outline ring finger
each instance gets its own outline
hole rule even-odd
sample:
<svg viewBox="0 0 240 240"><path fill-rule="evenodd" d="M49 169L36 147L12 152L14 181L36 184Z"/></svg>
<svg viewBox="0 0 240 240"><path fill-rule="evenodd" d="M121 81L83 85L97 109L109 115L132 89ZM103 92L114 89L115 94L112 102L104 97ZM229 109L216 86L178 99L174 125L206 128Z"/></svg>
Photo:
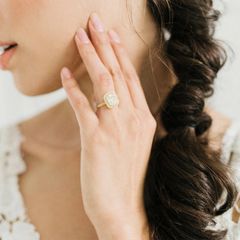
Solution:
<svg viewBox="0 0 240 240"><path fill-rule="evenodd" d="M94 93L94 97L97 102L98 103L102 101L103 96L106 92L113 91L115 92L115 90L111 74L109 72L105 66L103 64L97 54L86 33L84 29L80 28L77 33L76 37L75 38L79 52L88 72L89 75L93 83Z"/></svg>

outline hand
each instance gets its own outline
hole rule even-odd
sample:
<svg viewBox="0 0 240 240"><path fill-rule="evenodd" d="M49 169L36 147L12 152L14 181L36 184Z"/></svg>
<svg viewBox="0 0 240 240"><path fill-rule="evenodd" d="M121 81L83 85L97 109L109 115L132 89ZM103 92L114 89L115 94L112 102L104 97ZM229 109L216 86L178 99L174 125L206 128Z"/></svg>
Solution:
<svg viewBox="0 0 240 240"><path fill-rule="evenodd" d="M81 143L81 188L84 208L89 218L96 227L99 228L104 226L108 228L111 221L119 221L118 229L120 224L128 221L137 222L139 218L144 216L143 199L143 186L151 148L154 135L156 128L156 122L149 109L138 75L125 50L121 42L117 33L113 31L106 33L100 23L96 24L98 29L94 28L94 22L95 14L91 14L89 25L89 29L92 41L89 39L86 33L83 29L79 30L75 38L79 53L85 65L93 84L94 96L98 104L103 101L103 95L109 91L114 91L118 96L120 101L119 105L109 110L106 106L98 108L96 112L93 111L87 98L82 91L68 68L63 68L61 72L63 86L66 91L69 100L73 108L80 127Z"/></svg>

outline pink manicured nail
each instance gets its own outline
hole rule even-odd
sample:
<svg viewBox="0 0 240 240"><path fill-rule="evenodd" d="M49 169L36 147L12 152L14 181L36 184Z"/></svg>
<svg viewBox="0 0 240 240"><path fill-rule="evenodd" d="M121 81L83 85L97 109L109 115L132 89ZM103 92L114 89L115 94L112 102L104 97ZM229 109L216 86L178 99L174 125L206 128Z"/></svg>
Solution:
<svg viewBox="0 0 240 240"><path fill-rule="evenodd" d="M83 43L89 43L90 41L84 29L82 28L80 28L77 32L77 36L79 40Z"/></svg>
<svg viewBox="0 0 240 240"><path fill-rule="evenodd" d="M118 34L113 30L109 30L108 32L111 39L115 42L120 43L120 38Z"/></svg>
<svg viewBox="0 0 240 240"><path fill-rule="evenodd" d="M91 18L93 24L96 30L100 32L104 32L104 28L102 23L99 17L96 13L92 13Z"/></svg>
<svg viewBox="0 0 240 240"><path fill-rule="evenodd" d="M68 79L72 77L72 75L69 69L65 67L64 67L61 72L62 77L66 79Z"/></svg>

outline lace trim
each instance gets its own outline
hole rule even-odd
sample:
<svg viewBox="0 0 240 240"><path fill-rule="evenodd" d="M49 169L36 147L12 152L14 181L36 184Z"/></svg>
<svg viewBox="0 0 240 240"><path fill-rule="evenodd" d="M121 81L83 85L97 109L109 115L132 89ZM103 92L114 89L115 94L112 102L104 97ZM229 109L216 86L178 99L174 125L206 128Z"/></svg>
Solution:
<svg viewBox="0 0 240 240"><path fill-rule="evenodd" d="M215 218L216 224L214 227L214 229L217 229L222 230L226 229L228 230L227 233L225 240L239 240L240 236L240 224L229 220L233 219L232 218L232 209L230 209L222 215Z"/></svg>
<svg viewBox="0 0 240 240"><path fill-rule="evenodd" d="M236 210L236 211L240 212L238 207L237 204L238 200L240 200L240 173L239 175L240 167L240 125L238 122L234 121L224 136L223 141L223 145L222 147L223 151L221 157L222 155L222 161L230 165L232 169L233 176L237 186L238 194L237 200L234 206ZM234 154L231 158L231 153L233 150Z"/></svg>
<svg viewBox="0 0 240 240"><path fill-rule="evenodd" d="M26 165L22 158L20 147L21 142L24 138L16 125L8 125L10 126L1 129L0 138L0 183L0 240L13 240L17 239L28 240L39 240L40 236L35 227L31 222L27 214L27 210L24 203L23 197L20 191L19 180L18 175L26 171Z"/></svg>
<svg viewBox="0 0 240 240"><path fill-rule="evenodd" d="M233 179L236 183L238 190L240 189L240 178L239 169L240 159L240 155L238 156L238 152L236 148L239 143L240 145L240 125L237 121L233 120L232 119L232 123L226 131L223 138L222 143L222 147L221 160L224 164L229 165L231 166L233 175ZM225 240L239 240L240 236L240 222L235 223L237 222L232 221L232 218L233 210L236 209L237 204L237 200L233 207L223 214L219 216L214 218L216 224L213 229L228 229L228 231ZM231 159L231 154L233 150L234 152L233 156ZM225 199L224 197L220 202ZM209 228L211 228L210 225Z"/></svg>
<svg viewBox="0 0 240 240"><path fill-rule="evenodd" d="M31 222L30 218L27 214L27 210L21 193L19 187L19 180L18 175L26 171L26 165L22 157L20 147L21 143L24 138L17 124L13 124L1 129L0 138L0 172L3 174L0 174L0 240L19 239L19 235L23 240L40 240L40 235L35 226ZM222 151L221 160L227 164L229 160L232 147L236 138L236 134L240 131L240 126L237 122L233 121L229 128L225 132L222 143ZM226 240L238 240L233 236L240 236L240 224L232 221L230 223L228 219L231 219L232 209L229 209L226 213L218 217L217 225L215 226L232 229L228 232L228 236Z"/></svg>

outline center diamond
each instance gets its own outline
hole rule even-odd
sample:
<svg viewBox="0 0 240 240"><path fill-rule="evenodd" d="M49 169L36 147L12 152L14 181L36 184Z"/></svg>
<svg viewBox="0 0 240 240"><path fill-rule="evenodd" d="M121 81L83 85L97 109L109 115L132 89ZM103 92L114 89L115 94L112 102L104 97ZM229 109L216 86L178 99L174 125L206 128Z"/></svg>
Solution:
<svg viewBox="0 0 240 240"><path fill-rule="evenodd" d="M114 92L108 92L110 93L106 93L104 96L104 100L108 108L112 108L117 105L119 104L119 100L117 96Z"/></svg>

